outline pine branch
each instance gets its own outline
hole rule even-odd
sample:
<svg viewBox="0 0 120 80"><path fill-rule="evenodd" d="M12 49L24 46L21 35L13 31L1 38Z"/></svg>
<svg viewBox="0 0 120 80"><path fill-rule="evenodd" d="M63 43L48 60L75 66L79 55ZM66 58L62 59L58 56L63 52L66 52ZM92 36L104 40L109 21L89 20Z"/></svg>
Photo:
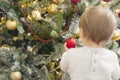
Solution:
<svg viewBox="0 0 120 80"><path fill-rule="evenodd" d="M6 11L10 9L11 7L11 5L9 1L7 0L0 0L0 8L4 9Z"/></svg>
<svg viewBox="0 0 120 80"><path fill-rule="evenodd" d="M120 6L120 0L118 0L116 3L111 5L110 9L114 9L115 7Z"/></svg>

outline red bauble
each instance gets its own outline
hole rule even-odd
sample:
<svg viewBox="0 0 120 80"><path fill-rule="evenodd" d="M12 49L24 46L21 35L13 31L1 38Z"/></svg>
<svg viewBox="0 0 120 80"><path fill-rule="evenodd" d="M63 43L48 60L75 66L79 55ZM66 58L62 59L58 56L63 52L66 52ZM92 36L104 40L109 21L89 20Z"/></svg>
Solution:
<svg viewBox="0 0 120 80"><path fill-rule="evenodd" d="M112 0L104 0L104 2L110 2Z"/></svg>
<svg viewBox="0 0 120 80"><path fill-rule="evenodd" d="M72 0L70 1L74 4L76 4L82 1L80 0Z"/></svg>
<svg viewBox="0 0 120 80"><path fill-rule="evenodd" d="M75 48L76 46L76 40L72 38L70 38L66 40L66 46L69 48Z"/></svg>
<svg viewBox="0 0 120 80"><path fill-rule="evenodd" d="M118 16L120 19L120 13L119 11Z"/></svg>

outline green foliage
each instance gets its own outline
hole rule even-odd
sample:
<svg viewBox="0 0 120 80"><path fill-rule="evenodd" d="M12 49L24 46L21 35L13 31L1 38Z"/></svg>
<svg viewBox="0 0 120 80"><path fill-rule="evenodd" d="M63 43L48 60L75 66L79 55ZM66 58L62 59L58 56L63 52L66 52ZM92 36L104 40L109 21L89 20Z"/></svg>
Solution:
<svg viewBox="0 0 120 80"><path fill-rule="evenodd" d="M7 0L0 0L0 8L2 8L6 11L10 9L11 7L11 5L9 1Z"/></svg>
<svg viewBox="0 0 120 80"><path fill-rule="evenodd" d="M114 0L116 1L112 1L110 5L110 9L114 10L115 9L119 9L120 7L120 1L118 0Z"/></svg>

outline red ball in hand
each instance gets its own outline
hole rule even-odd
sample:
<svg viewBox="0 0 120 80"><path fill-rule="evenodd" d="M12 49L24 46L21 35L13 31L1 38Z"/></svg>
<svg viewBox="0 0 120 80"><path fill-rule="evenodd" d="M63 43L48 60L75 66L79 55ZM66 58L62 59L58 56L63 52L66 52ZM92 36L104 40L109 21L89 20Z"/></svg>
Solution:
<svg viewBox="0 0 120 80"><path fill-rule="evenodd" d="M104 2L110 2L112 0L104 0Z"/></svg>
<svg viewBox="0 0 120 80"><path fill-rule="evenodd" d="M76 46L76 40L72 38L70 38L66 40L66 46L69 48L75 48Z"/></svg>
<svg viewBox="0 0 120 80"><path fill-rule="evenodd" d="M76 4L82 1L80 0L72 0L70 1L74 4Z"/></svg>
<svg viewBox="0 0 120 80"><path fill-rule="evenodd" d="M120 13L119 11L118 16L120 19Z"/></svg>

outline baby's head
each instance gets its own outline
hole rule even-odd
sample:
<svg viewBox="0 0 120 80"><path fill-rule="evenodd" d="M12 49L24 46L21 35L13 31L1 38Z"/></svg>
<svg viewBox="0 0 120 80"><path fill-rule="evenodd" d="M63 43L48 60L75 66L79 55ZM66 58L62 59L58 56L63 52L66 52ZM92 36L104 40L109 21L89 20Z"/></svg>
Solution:
<svg viewBox="0 0 120 80"><path fill-rule="evenodd" d="M82 15L80 19L80 29L82 29L83 35L84 36L96 43L98 44L103 41L105 41L105 42L109 40L113 32L117 25L117 21L113 13L108 8L97 6L93 7L91 7L86 9L84 13Z"/></svg>

